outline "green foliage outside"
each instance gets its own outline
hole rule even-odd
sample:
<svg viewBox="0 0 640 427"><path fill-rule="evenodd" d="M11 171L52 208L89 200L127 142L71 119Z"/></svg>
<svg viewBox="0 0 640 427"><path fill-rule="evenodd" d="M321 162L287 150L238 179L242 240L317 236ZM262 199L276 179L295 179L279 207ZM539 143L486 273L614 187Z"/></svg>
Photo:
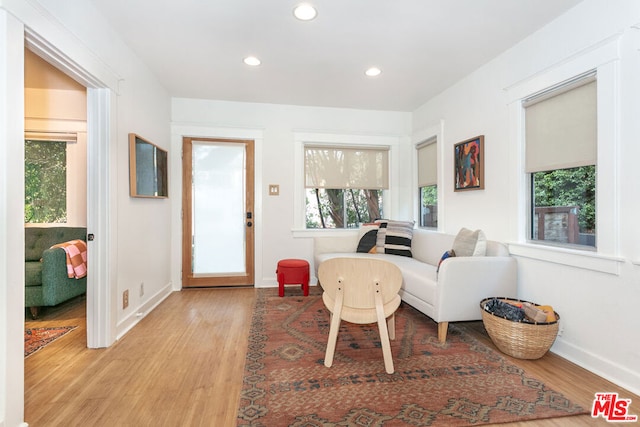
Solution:
<svg viewBox="0 0 640 427"><path fill-rule="evenodd" d="M344 189L309 189L306 193L306 228L355 228L364 223L370 222L382 217L382 192L378 190Z"/></svg>
<svg viewBox="0 0 640 427"><path fill-rule="evenodd" d="M26 140L25 145L25 223L66 223L66 208L66 142L48 141L34 141Z"/></svg>
<svg viewBox="0 0 640 427"><path fill-rule="evenodd" d="M579 228L581 233L595 233L596 220L595 195L596 169L594 165L568 169L562 169L546 172L533 173L534 201L535 207L565 206L579 206L578 216Z"/></svg>
<svg viewBox="0 0 640 427"><path fill-rule="evenodd" d="M430 227L437 228L437 185L429 185L431 186L420 187L420 197L421 201L420 216L420 227Z"/></svg>
<svg viewBox="0 0 640 427"><path fill-rule="evenodd" d="M437 205L437 188L436 184L431 186L421 187L422 206L428 206Z"/></svg>

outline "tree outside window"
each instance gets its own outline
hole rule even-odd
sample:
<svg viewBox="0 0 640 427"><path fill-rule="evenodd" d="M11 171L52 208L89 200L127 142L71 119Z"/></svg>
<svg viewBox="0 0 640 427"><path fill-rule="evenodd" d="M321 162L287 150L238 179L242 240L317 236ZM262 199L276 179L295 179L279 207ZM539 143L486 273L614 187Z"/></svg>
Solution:
<svg viewBox="0 0 640 427"><path fill-rule="evenodd" d="M532 225L532 235L534 240L541 240L584 245L589 246L595 246L596 215L596 186L596 173L594 165L580 167L533 173L533 203L534 209Z"/></svg>
<svg viewBox="0 0 640 427"><path fill-rule="evenodd" d="M43 141L25 140L25 223L66 223L67 219L66 194L66 142L54 141Z"/></svg>
<svg viewBox="0 0 640 427"><path fill-rule="evenodd" d="M420 187L420 227L437 228L437 185L430 185L428 186Z"/></svg>
<svg viewBox="0 0 640 427"><path fill-rule="evenodd" d="M382 191L378 190L346 189L326 189L318 188L306 190L306 228L357 228L361 224L371 222L382 217Z"/></svg>

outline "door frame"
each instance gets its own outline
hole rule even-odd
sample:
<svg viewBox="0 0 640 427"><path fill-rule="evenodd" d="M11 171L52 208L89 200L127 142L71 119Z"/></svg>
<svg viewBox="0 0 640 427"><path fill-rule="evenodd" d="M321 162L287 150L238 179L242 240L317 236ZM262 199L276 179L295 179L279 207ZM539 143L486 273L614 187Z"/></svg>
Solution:
<svg viewBox="0 0 640 427"><path fill-rule="evenodd" d="M183 288L200 287L231 286L255 286L255 151L256 140L251 139L204 137L195 137L183 136L182 141L182 236L181 279ZM192 191L192 149L194 141L199 142L242 144L245 148L245 212L252 213L250 217L244 219L245 223L245 257L246 274L222 275L224 274L198 277L193 275L189 266L192 264L192 208L193 204Z"/></svg>
<svg viewBox="0 0 640 427"><path fill-rule="evenodd" d="M101 348L110 346L115 340L115 294L110 284L116 267L114 253L116 242L112 230L117 230L115 205L110 202L115 199L115 184L111 178L116 176L115 148L109 138L117 133L116 123L110 118L116 116L115 110L116 106L112 101L112 92L113 76L107 73L104 77L112 83L104 83L70 59L57 48L36 33L25 27L24 38L26 47L52 64L62 72L84 85L87 89L87 233L95 235L95 240L87 242L88 249L87 254L92 273L87 279L86 315L88 348Z"/></svg>

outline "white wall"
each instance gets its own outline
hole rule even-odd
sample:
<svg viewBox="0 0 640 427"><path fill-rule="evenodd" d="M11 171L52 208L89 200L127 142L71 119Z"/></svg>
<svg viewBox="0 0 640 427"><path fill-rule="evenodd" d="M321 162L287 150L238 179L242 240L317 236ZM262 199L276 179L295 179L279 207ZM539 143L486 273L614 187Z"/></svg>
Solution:
<svg viewBox="0 0 640 427"><path fill-rule="evenodd" d="M277 261L284 258L301 258L312 261L312 239L308 237L294 237L299 223L294 217L296 166L300 167L301 156L296 163L296 135L307 134L343 135L347 139L363 136L375 139L396 140L406 145L410 132L411 114L406 113L325 108L188 99L172 99L172 146L173 159L171 193L180 197L180 156L183 136L238 137L253 134L258 138L256 149L256 186L255 190L256 206L255 224L256 240L256 286L273 286L277 284L275 272ZM408 194L396 191L389 211L402 215L412 215L411 202ZM174 283L180 283L180 229L174 229L173 240L174 254L172 264L176 269L172 275ZM392 177L398 188L400 183L410 179L410 170ZM268 196L268 184L279 184L280 196ZM177 207L173 214L174 224L181 224L180 211ZM394 154L407 157L405 147L397 147ZM395 158L396 163L401 164L401 159Z"/></svg>
<svg viewBox="0 0 640 427"><path fill-rule="evenodd" d="M420 107L413 115L414 132L444 120L443 158L442 167L451 172L453 163L453 144L477 135L485 135L485 190L461 193L453 193L453 173L446 172L440 185L444 200L438 212L445 217L446 232L455 233L460 227L483 228L489 238L513 243L511 249L518 254L520 298L554 306L561 317L562 336L558 338L552 350L638 394L640 390L640 341L637 336L640 326L637 305L640 300L640 230L636 219L640 204L637 190L640 174L637 164L640 152L637 136L639 131L640 49L640 3L634 0L611 2L600 0L586 0L572 10ZM520 156L518 122L510 97L516 89L539 83L563 71L600 64L611 79L607 78L607 92L599 93L599 104L608 106L598 114L613 126L599 130L599 176L609 185L598 189L600 201L607 200L601 211L606 218L598 227L601 241L606 242L597 254L539 250L524 244L525 228L523 173L519 166ZM610 50L615 59L597 63L603 50Z"/></svg>
<svg viewBox="0 0 640 427"><path fill-rule="evenodd" d="M136 312L146 312L171 291L169 269L170 253L171 205L174 200L138 200L129 197L128 168L128 132L136 132L165 149L169 147L170 100L167 93L152 74L120 40L88 1L72 0L63 2L43 0L0 0L0 130L0 186L1 190L0 229L1 242L0 254L0 358L3 362L0 368L0 426L19 426L23 418L24 399L23 384L24 375L23 336L24 325L23 210L23 148L22 144L24 107L23 60L25 31L69 65L67 72L80 71L77 75L85 79L85 83L95 88L106 88L111 94L111 118L108 141L106 169L97 172L109 178L99 190L107 193L108 207L94 214L113 231L110 236L96 235L106 243L111 259L104 273L108 280L108 295L103 295L102 306L91 306L87 310L108 310L113 336L120 335L137 322ZM121 296L124 289L130 289L130 306L126 311L121 308ZM139 285L143 281L145 285L145 296L139 297ZM88 121L102 119L89 116ZM108 123L100 123L104 129Z"/></svg>
<svg viewBox="0 0 640 427"><path fill-rule="evenodd" d="M0 425L10 427L19 425L23 418L24 396L24 365L23 346L24 310L24 240L23 224L24 196L24 162L19 160L23 155L19 145L8 141L20 141L23 137L20 127L13 125L21 122L24 113L22 100L23 86L23 65L14 59L20 56L23 50L22 25L12 16L0 8L0 261Z"/></svg>

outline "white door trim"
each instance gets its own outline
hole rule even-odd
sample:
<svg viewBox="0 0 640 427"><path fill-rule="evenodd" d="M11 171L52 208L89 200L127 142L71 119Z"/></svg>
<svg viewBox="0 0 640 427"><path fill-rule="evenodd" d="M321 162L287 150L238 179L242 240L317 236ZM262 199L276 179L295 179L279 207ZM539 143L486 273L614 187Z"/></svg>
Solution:
<svg viewBox="0 0 640 427"><path fill-rule="evenodd" d="M88 241L88 263L90 271L87 280L87 347L92 348L107 347L115 341L115 294L111 282L116 275L116 258L113 254L116 247L115 236L111 231L118 228L114 222L117 217L114 213L115 187L111 185L112 177L117 176L113 170L115 166L116 144L111 144L111 135L115 135L115 122L110 118L116 116L114 103L111 95L113 90L83 69L52 45L35 33L25 29L25 45L44 59L87 87L87 233L95 236L94 241Z"/></svg>

